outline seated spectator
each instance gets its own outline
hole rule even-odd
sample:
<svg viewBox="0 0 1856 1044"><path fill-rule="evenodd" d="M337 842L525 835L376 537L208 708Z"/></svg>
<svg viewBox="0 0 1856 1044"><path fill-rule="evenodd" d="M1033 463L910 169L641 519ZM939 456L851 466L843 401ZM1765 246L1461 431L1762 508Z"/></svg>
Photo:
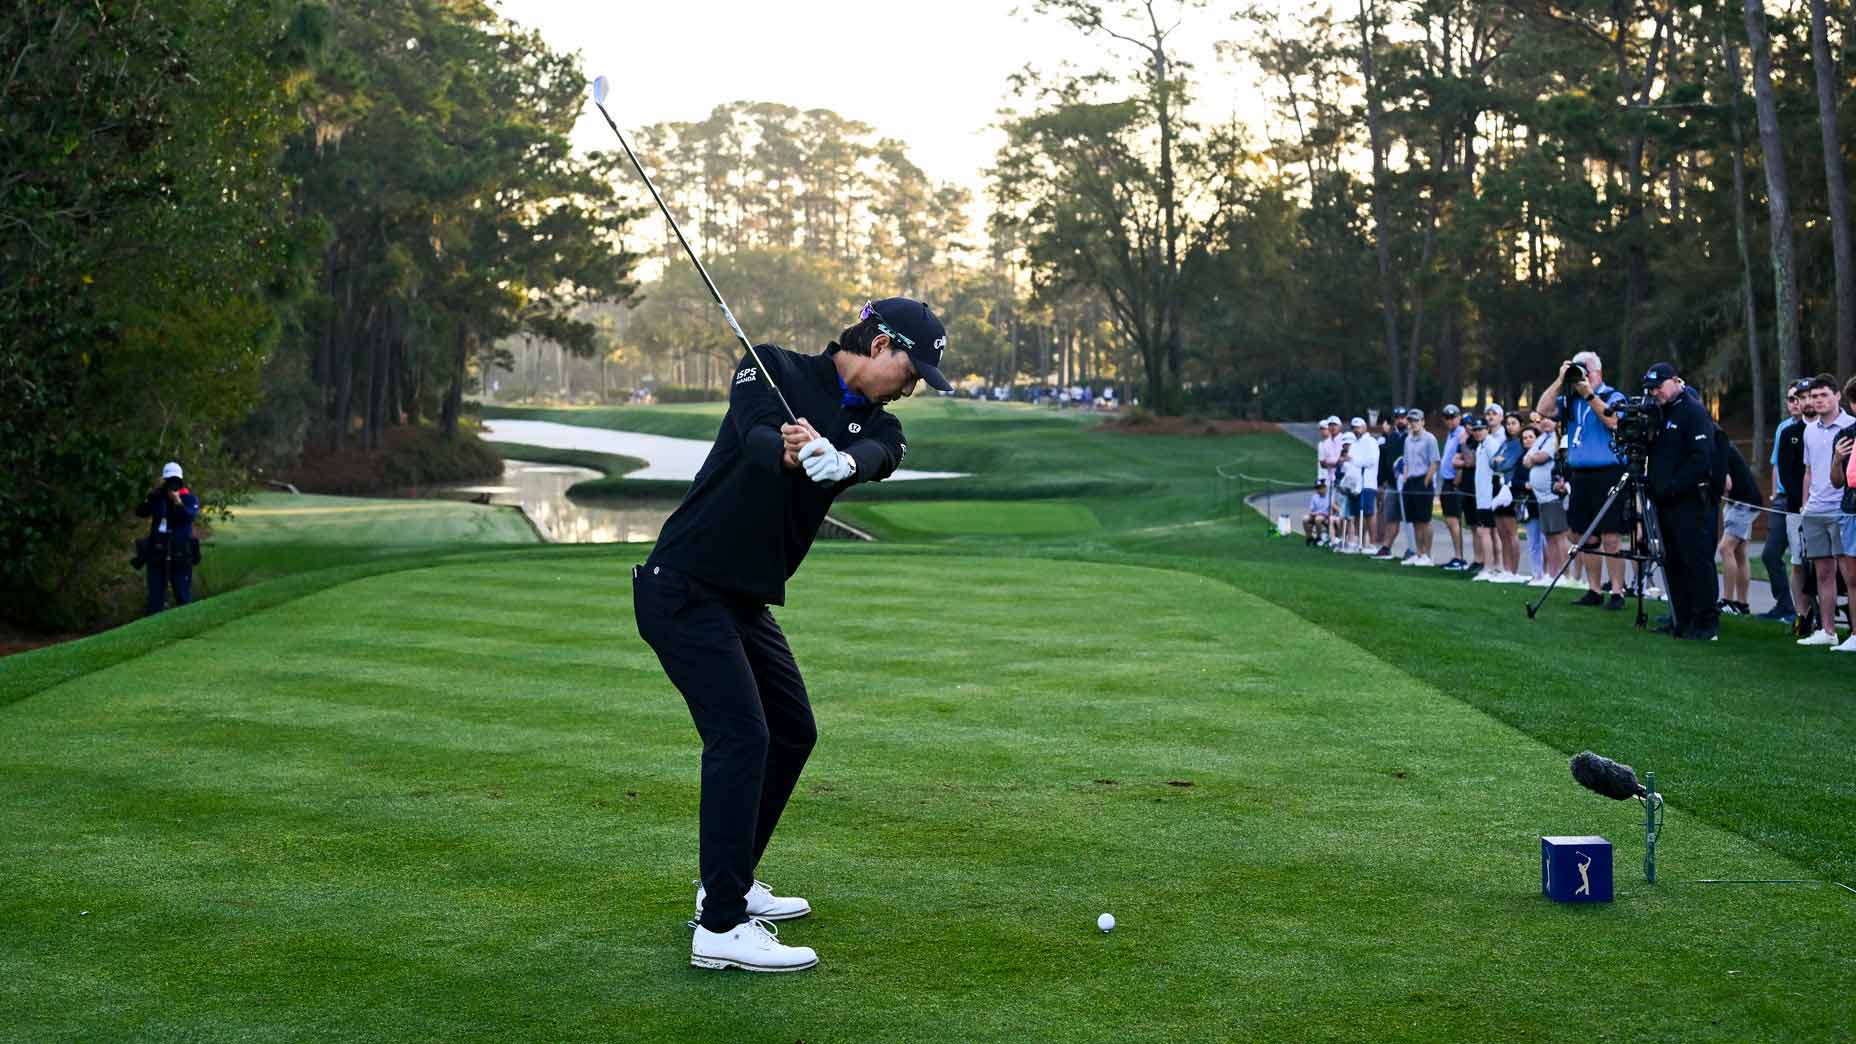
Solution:
<svg viewBox="0 0 1856 1044"><path fill-rule="evenodd" d="M1329 514L1331 509L1331 500L1325 480L1318 480L1303 521L1306 546L1318 546L1327 540Z"/></svg>

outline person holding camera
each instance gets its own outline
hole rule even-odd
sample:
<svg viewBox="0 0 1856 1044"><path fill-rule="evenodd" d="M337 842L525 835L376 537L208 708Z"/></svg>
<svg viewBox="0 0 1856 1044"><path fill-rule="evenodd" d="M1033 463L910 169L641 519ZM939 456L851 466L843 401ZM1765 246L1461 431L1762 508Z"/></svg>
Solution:
<svg viewBox="0 0 1856 1044"><path fill-rule="evenodd" d="M162 484L152 490L136 510L137 517L151 518L149 536L138 542L136 559L130 564L145 566L147 575L147 616L165 610L168 587L172 587L176 606L191 602L191 572L198 546L192 535L192 525L199 512L199 500L185 487L181 465L171 460L162 469Z"/></svg>
<svg viewBox="0 0 1856 1044"><path fill-rule="evenodd" d="M1647 469L1648 490L1661 530L1671 612L1670 634L1679 639L1709 641L1717 638L1719 584L1713 559L1716 546L1715 423L1696 395L1684 385L1673 365L1665 362L1653 365L1644 377L1644 390L1660 404L1662 424L1650 446Z"/></svg>
<svg viewBox="0 0 1856 1044"><path fill-rule="evenodd" d="M1601 360L1594 352L1584 350L1562 364L1560 375L1539 397L1538 413L1561 420L1567 445L1568 530L1582 534L1597 521L1592 540L1574 552L1601 550L1608 556L1602 565L1598 555L1583 556L1589 592L1573 604L1623 610L1626 573L1624 560L1618 556L1626 527L1622 497L1612 502L1610 510L1599 515L1610 493L1624 475L1624 461L1609 445L1618 421L1613 411L1627 396L1604 383ZM1609 574L1612 593L1608 602L1601 593L1601 574Z"/></svg>

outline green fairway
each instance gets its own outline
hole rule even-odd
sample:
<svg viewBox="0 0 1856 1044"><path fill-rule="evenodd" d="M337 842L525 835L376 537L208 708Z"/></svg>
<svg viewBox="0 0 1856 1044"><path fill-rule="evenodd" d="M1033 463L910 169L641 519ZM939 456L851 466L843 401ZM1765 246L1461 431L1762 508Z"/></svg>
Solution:
<svg viewBox="0 0 1856 1044"><path fill-rule="evenodd" d="M1087 507L1077 503L1057 501L999 502L971 501L920 501L859 506L866 512L894 530L925 534L947 533L1005 535L1080 533L1099 528L1099 523Z"/></svg>
<svg viewBox="0 0 1856 1044"><path fill-rule="evenodd" d="M1561 754L1266 601L1205 577L1122 566L1054 572L1046 561L838 551L803 570L782 619L809 674L822 740L761 876L810 897L818 911L782 934L822 952L817 972L765 980L687 968L698 745L683 707L630 623L627 569L637 550L562 549L517 559L430 568L365 579L304 597L9 706L0 760L13 799L0 808L0 870L8 882L0 996L23 1038L119 1040L689 1040L1586 1039L1595 1025L1622 1039L1833 1039L1856 1015L1848 988L1856 899L1830 888L1690 885L1690 877L1808 877L1784 857L1672 809L1659 885L1641 883L1634 812L1570 787ZM1617 841L1619 902L1603 909L1559 909L1538 896L1537 834L1592 830ZM957 593L925 650L895 644L893 622ZM1103 909L1122 922L1111 936L1092 928ZM1644 968L1654 969L1656 1004L1642 1002Z"/></svg>
<svg viewBox="0 0 1856 1044"><path fill-rule="evenodd" d="M912 465L973 475L860 489L834 509L889 543L815 546L780 614L812 689L822 740L760 875L816 906L781 938L820 950L819 970L772 980L686 968L699 746L685 710L631 624L627 571L649 548L515 547L440 508L353 501L301 516L267 498L225 530L220 568L240 555L286 576L97 637L0 661L0 871L11 886L0 922L0 998L20 1039L97 1040L1580 1040L1839 1040L1856 1019L1856 879L1856 711L1829 667L1759 621L1725 620L1722 642L1700 648L1634 634L1626 615L1571 608L1566 592L1529 622L1521 591L1318 552L1267 536L1242 494L1307 474L1312 451L1284 436L1168 436L1113 433L1076 414L930 399L902 404ZM1671 802L1657 885L1643 883L1641 810L1578 790L1565 757L1587 746L1654 771ZM1559 908L1538 897L1538 834L1591 832L1617 844L1617 903ZM707 437L719 406L532 412L532 416ZM1700 884L1718 879L1801 879L1807 884ZM920 641L898 642L899 625L926 620ZM1092 928L1103 910L1121 921L1108 937Z"/></svg>

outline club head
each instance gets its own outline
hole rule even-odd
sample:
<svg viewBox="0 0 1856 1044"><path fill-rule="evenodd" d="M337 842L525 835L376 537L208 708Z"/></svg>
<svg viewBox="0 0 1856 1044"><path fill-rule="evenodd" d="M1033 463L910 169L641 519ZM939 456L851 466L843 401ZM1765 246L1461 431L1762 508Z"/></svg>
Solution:
<svg viewBox="0 0 1856 1044"><path fill-rule="evenodd" d="M609 91L609 82L603 74L594 79L592 87L594 100L597 105L603 106Z"/></svg>

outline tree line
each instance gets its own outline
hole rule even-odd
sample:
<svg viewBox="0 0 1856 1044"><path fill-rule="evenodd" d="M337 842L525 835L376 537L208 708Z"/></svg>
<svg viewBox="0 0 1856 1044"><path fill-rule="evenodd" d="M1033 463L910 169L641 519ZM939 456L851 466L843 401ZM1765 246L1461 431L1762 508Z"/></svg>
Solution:
<svg viewBox="0 0 1856 1044"><path fill-rule="evenodd" d="M324 0L151 0L67 4L11 0L0 23L0 464L8 483L0 504L0 570L9 616L73 627L107 616L115 592L135 580L122 565L127 512L164 458L183 460L192 483L232 496L259 470L287 466L306 452L378 448L387 428L425 421L452 435L491 344L517 330L591 353L594 327L575 313L596 301L623 301L636 291L622 233L637 211L615 188L608 157L575 155L567 140L587 86L571 59L477 0Z"/></svg>
<svg viewBox="0 0 1856 1044"><path fill-rule="evenodd" d="M1673 359L1722 411L1765 433L1783 384L1807 372L1856 373L1856 302L1841 127L1849 124L1852 10L1821 0L1768 11L1760 0L1677 4L1663 0L1359 0L1302 11L1264 4L1236 8L1224 57L1245 66L1270 105L1265 126L1199 125L1185 116L1196 73L1169 58L1181 17L1204 3L1039 1L1038 11L1121 48L1123 67L1084 74L1026 77L992 186L996 229L1011 229L1039 287L1088 289L1111 305L1118 337L1136 347L1152 401L1212 400L1238 410L1286 416L1486 394L1512 401L1549 382L1557 362L1584 347L1598 350L1621 382L1658 360Z"/></svg>

